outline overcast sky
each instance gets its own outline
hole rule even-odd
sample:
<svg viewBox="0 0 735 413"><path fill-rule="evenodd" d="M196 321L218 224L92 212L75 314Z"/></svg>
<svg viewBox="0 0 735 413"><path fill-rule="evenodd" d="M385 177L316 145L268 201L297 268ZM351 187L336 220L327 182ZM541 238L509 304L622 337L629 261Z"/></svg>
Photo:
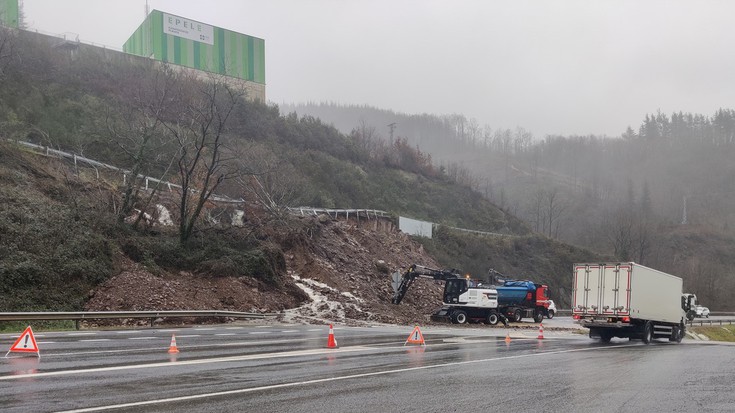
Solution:
<svg viewBox="0 0 735 413"><path fill-rule="evenodd" d="M620 135L628 125L637 130L646 113L683 111L711 115L719 108L735 108L735 1L723 0L606 0L510 0L506 1L476 0L149 0L149 7L266 40L266 98L273 103L327 102L366 105L412 114L462 114L494 129L524 127L538 137L548 134L593 134ZM76 33L82 41L120 48L144 19L145 0L23 0L26 23L31 29L53 34Z"/></svg>

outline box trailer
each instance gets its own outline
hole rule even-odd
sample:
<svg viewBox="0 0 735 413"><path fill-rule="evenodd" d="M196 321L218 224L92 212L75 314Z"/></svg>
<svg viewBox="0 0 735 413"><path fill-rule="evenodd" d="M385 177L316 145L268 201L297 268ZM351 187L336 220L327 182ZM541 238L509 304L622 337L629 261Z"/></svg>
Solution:
<svg viewBox="0 0 735 413"><path fill-rule="evenodd" d="M589 328L590 338L598 338L604 342L608 342L614 337L634 339L640 339L647 344L655 338L667 338L671 341L680 342L684 336L686 315L692 300L682 293L683 283L681 278L631 262L621 263L588 263L574 264L572 308L572 316L581 326Z"/></svg>

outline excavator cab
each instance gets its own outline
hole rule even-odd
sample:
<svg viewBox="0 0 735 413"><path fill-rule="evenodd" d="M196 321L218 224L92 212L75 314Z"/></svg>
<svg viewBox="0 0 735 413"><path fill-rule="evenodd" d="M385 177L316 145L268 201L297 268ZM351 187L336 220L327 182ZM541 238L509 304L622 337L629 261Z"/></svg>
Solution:
<svg viewBox="0 0 735 413"><path fill-rule="evenodd" d="M457 278L453 279L447 279L444 291L443 302L447 304L456 304L460 303L460 295L468 291L468 283L466 279L462 278Z"/></svg>

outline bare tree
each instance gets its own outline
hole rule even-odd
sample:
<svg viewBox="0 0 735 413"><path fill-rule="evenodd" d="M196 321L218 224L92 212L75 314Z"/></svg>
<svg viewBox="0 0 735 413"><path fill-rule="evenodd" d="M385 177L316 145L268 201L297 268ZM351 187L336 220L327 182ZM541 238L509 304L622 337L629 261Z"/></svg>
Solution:
<svg viewBox="0 0 735 413"><path fill-rule="evenodd" d="M125 188L121 206L117 212L118 222L122 223L124 219L130 215L134 208L145 181L142 175L149 175L153 163L165 162L161 155L168 158L168 165L161 177L166 175L173 162L173 154L163 149L168 143L163 135L163 121L169 106L176 75L166 66L162 70L153 72L151 76L140 81L131 81L129 85L136 85L123 91L118 108L123 108L113 115L111 108L104 119L110 140L125 154L131 163L130 171L125 180ZM147 199L138 207L139 212L133 224L134 228L140 223L158 188L158 184L150 190Z"/></svg>
<svg viewBox="0 0 735 413"><path fill-rule="evenodd" d="M237 181L243 190L261 205L274 219L281 220L288 214L287 207L300 197L303 192L305 181L297 170L292 164L278 156L270 149L263 145L254 145L241 152L239 169L243 175L238 176Z"/></svg>
<svg viewBox="0 0 735 413"><path fill-rule="evenodd" d="M556 238L559 232L559 227L561 219L567 207L560 197L558 188L553 187L546 191L545 210L545 217L548 224L547 229L547 234L549 237Z"/></svg>
<svg viewBox="0 0 735 413"><path fill-rule="evenodd" d="M230 116L241 101L245 94L244 89L234 87L226 82L223 77L211 76L206 82L191 78L177 84L181 88L176 104L180 107L175 120L163 122L164 127L170 132L177 142L178 150L176 161L181 187L179 210L180 215L179 232L180 243L185 244L190 238L206 203L222 183L235 175L234 169L228 168L232 158L225 145L225 136Z"/></svg>
<svg viewBox="0 0 735 413"><path fill-rule="evenodd" d="M634 224L630 212L620 207L613 215L609 222L609 231L606 232L607 236L612 244L615 256L624 261L630 260L633 255L634 235L633 236Z"/></svg>
<svg viewBox="0 0 735 413"><path fill-rule="evenodd" d="M0 27L0 82L4 79L7 68L17 56L16 47L16 32L6 28Z"/></svg>

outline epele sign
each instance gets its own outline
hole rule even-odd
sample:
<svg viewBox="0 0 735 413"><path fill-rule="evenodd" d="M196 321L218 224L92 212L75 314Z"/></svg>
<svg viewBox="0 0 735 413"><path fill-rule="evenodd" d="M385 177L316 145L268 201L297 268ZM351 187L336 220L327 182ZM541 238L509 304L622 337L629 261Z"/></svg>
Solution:
<svg viewBox="0 0 735 413"><path fill-rule="evenodd" d="M214 31L212 26L195 21L164 13L163 16L163 29L164 33L212 45L214 44Z"/></svg>

